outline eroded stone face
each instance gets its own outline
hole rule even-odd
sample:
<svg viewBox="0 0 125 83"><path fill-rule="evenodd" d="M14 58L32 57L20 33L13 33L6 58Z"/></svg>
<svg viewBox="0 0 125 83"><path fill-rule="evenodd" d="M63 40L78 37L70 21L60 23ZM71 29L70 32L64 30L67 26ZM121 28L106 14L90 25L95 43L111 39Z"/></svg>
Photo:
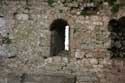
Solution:
<svg viewBox="0 0 125 83"><path fill-rule="evenodd" d="M109 9L105 10L98 11L98 14L94 15L86 16L80 15L82 8L79 9L79 3L83 3L83 0L71 0L65 1L67 0L56 1L53 3L53 7L49 7L48 0L26 0L27 2L24 0L2 0L2 5L0 5L0 14L6 15L0 18L0 31L1 35L0 39L6 36L6 33L9 32L13 36L12 40L12 44L6 45L8 44L0 44L0 54L7 57L12 55L16 55L16 57L9 58L3 59L5 60L0 60L0 77L7 77L10 81L10 83L20 83L20 81L25 83L29 82L36 83L36 82L41 83L47 82L62 83L72 83L75 78L70 79L64 76L55 76L55 74L51 76L41 75L22 75L22 73L33 73L37 74L44 73L53 73L71 74L76 76L76 83L114 83L111 78L117 78L116 75L122 82L119 83L124 82L123 77L121 80L120 76L124 77L124 75L119 75L119 71L124 74L124 66L125 62L123 60L119 63L116 62L115 65L112 63L112 59L110 59L111 53L106 49L111 46L111 41L109 36L110 32L108 30L108 24L110 17L111 19ZM60 53L56 56L52 57L50 52L51 44L51 35L50 26L53 21L59 18L65 19L68 23L70 27L70 46L69 53L65 52ZM5 75L11 72L18 72L20 75ZM72 13L69 9L73 7ZM26 78L22 80L23 76ZM111 72L117 72L115 74ZM61 3L61 1L64 2L65 3ZM15 11L17 13L15 16ZM124 15L123 13L119 15ZM124 11L121 12L124 13Z"/></svg>
<svg viewBox="0 0 125 83"><path fill-rule="evenodd" d="M16 17L17 20L21 20L25 21L29 19L29 18L28 14L17 14Z"/></svg>
<svg viewBox="0 0 125 83"><path fill-rule="evenodd" d="M0 17L0 31L1 35L5 36L8 30L6 25L6 21L4 17Z"/></svg>
<svg viewBox="0 0 125 83"><path fill-rule="evenodd" d="M9 35L9 30L7 24L7 22L4 17L0 17L0 58L5 57L3 58L11 57L16 55L16 48L12 46L14 45L11 44L12 42L11 38L10 40L8 33Z"/></svg>
<svg viewBox="0 0 125 83"><path fill-rule="evenodd" d="M0 82L3 83L75 83L75 77L73 75L61 74L55 73L57 74L21 74L11 73L9 74L8 74L6 78L0 78Z"/></svg>

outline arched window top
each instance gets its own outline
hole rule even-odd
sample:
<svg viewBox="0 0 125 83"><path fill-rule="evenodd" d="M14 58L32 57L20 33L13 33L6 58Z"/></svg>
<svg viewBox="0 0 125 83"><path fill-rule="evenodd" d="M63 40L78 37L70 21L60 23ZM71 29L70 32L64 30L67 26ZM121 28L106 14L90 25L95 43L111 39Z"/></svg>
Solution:
<svg viewBox="0 0 125 83"><path fill-rule="evenodd" d="M109 26L116 27L118 26L118 21L115 19L111 19L109 22Z"/></svg>
<svg viewBox="0 0 125 83"><path fill-rule="evenodd" d="M68 25L68 22L66 20L59 18L60 19L55 19L50 26L50 29L51 31L58 28L63 28Z"/></svg>
<svg viewBox="0 0 125 83"><path fill-rule="evenodd" d="M122 17L118 20L120 24L120 26L125 28L125 16Z"/></svg>
<svg viewBox="0 0 125 83"><path fill-rule="evenodd" d="M111 19L109 22L109 27L110 25L109 30L109 31L113 32L117 32L122 31L120 32L125 31L125 16L122 17L117 20L118 19Z"/></svg>
<svg viewBox="0 0 125 83"><path fill-rule="evenodd" d="M119 21L122 21L120 22L124 21L125 23L125 16L124 16L120 18L119 17Z"/></svg>
<svg viewBox="0 0 125 83"><path fill-rule="evenodd" d="M109 26L116 27L123 25L125 26L125 16L122 17L117 20L118 19L111 19L109 22Z"/></svg>
<svg viewBox="0 0 125 83"><path fill-rule="evenodd" d="M109 21L109 31L112 33L110 34L111 40L111 47L109 48L110 52L111 50L112 58L125 58L125 16L122 17L118 19L113 19Z"/></svg>
<svg viewBox="0 0 125 83"><path fill-rule="evenodd" d="M59 53L68 52L69 50L69 36L70 30L68 29L70 29L68 24L66 20L62 19L58 18L60 19L55 19L50 26L51 36L51 55L54 56L61 54Z"/></svg>

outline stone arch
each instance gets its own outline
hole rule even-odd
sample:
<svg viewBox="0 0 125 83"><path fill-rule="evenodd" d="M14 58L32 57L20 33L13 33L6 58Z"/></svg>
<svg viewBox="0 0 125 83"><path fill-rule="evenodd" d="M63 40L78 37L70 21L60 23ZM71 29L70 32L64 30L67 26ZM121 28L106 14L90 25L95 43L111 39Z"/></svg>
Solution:
<svg viewBox="0 0 125 83"><path fill-rule="evenodd" d="M59 18L60 19L55 19L50 26L51 36L51 48L50 53L51 51L51 56L55 56L59 54L61 52L70 50L69 49L69 25L67 21L63 19ZM67 32L68 30L68 34Z"/></svg>
<svg viewBox="0 0 125 83"><path fill-rule="evenodd" d="M112 33L110 34L111 40L111 46L109 50L110 50L113 58L119 57L120 58L125 58L125 16L122 17L117 20L118 19L111 19L109 22L109 31Z"/></svg>

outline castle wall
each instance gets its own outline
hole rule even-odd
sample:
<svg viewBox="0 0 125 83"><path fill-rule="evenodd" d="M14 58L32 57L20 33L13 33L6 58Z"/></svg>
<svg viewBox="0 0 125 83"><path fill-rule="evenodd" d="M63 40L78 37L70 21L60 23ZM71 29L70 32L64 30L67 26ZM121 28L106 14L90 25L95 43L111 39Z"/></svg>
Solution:
<svg viewBox="0 0 125 83"><path fill-rule="evenodd" d="M72 75L76 77L76 83L124 83L125 79L125 71L124 73L125 67L125 62L122 58L121 60L117 59L110 59L111 55L109 50L107 50L110 46L111 44L110 33L108 29L108 23L111 18L112 18L110 12L108 11L99 13L98 15L84 16L73 14L70 13L68 7L65 7L61 5L55 4L56 7L50 7L47 2L48 1L42 0L32 0L27 2L24 0L20 1L16 1L10 0L11 1L3 0L0 3L0 18L4 18L6 21L5 25L6 27L4 31L8 32L11 40L12 40L12 44L4 44L0 46L5 50L1 51L0 51L5 57L2 57L0 61L0 82L4 79L9 79L8 74L10 73L20 76L25 73L29 74L33 73L34 74L53 73L68 74ZM51 43L51 35L50 26L53 21L53 20L57 19L60 18L65 19L68 23L70 27L70 51L68 55L67 56L63 56L64 54L61 56L50 56ZM124 14L123 10L122 13L120 11L120 15ZM15 80L17 80L21 83L19 78ZM11 74L10 75L10 77L14 77ZM2 32L5 34L7 33ZM118 18L120 17L119 15Z"/></svg>

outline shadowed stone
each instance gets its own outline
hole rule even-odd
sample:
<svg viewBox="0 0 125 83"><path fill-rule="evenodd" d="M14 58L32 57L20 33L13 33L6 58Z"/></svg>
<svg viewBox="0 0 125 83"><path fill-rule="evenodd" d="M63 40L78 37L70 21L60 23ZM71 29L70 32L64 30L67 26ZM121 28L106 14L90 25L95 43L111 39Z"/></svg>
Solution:
<svg viewBox="0 0 125 83"><path fill-rule="evenodd" d="M75 77L71 75L61 74L20 74L10 73L12 74L8 74L6 78L3 79L2 77L2 81L1 79L0 83L75 83Z"/></svg>
<svg viewBox="0 0 125 83"><path fill-rule="evenodd" d="M75 83L75 77L71 75L59 74L43 74L41 75L26 75L23 83Z"/></svg>

